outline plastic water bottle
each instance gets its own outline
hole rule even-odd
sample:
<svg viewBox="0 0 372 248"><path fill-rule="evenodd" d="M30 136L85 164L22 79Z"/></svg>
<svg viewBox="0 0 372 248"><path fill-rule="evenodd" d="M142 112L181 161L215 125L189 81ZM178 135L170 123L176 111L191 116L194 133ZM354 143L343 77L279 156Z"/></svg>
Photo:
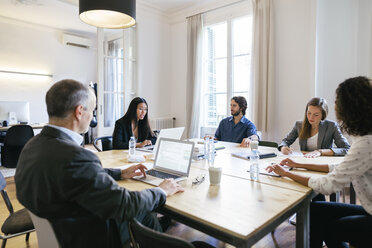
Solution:
<svg viewBox="0 0 372 248"><path fill-rule="evenodd" d="M250 178L253 180L259 180L259 156L258 151L257 149L253 149L251 152L250 159Z"/></svg>
<svg viewBox="0 0 372 248"><path fill-rule="evenodd" d="M132 135L129 141L129 156L133 156L135 154L135 150L136 142L134 135L133 137Z"/></svg>
<svg viewBox="0 0 372 248"><path fill-rule="evenodd" d="M215 140L211 139L209 141L209 148L208 161L210 166L214 166L215 152L215 146L214 141Z"/></svg>
<svg viewBox="0 0 372 248"><path fill-rule="evenodd" d="M209 141L210 141L209 137L206 137L204 141L204 158L208 160L209 160Z"/></svg>

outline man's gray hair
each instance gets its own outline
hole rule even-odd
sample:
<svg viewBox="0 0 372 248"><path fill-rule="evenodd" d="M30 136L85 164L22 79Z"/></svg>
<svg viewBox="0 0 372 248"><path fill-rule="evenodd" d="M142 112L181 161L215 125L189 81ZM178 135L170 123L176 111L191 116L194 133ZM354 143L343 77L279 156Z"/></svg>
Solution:
<svg viewBox="0 0 372 248"><path fill-rule="evenodd" d="M81 105L86 109L92 96L92 90L87 86L77 81L70 79L66 79L58 82L53 85L48 91L46 95L46 100L47 110L49 117L66 118L77 106Z"/></svg>

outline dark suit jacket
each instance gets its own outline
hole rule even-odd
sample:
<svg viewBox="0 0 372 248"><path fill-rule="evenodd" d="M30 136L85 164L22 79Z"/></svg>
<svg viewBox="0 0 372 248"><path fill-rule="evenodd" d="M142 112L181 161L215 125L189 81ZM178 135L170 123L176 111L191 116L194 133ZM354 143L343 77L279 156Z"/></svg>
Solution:
<svg viewBox="0 0 372 248"><path fill-rule="evenodd" d="M332 149L332 150L336 156L344 156L347 152L349 150L350 146L348 142L344 136L343 136L337 123L333 121L327 120L322 120L319 125L318 137L317 146L318 149ZM281 143L278 148L280 150L282 146L289 146L294 143L299 135L302 125L302 121L297 121L291 132L287 136ZM301 151L308 151L307 146L307 140L299 140L300 147ZM333 140L337 148L332 147Z"/></svg>
<svg viewBox="0 0 372 248"><path fill-rule="evenodd" d="M159 188L155 188L138 192L132 192L119 186L112 176L120 179L120 170L104 170L98 157L92 152L77 145L70 136L50 126L45 126L41 132L27 143L20 156L15 177L17 197L20 202L28 209L35 214L50 221L60 244L64 247L120 247L121 245L118 235L118 227L116 223L120 223L158 208L165 203L166 196Z"/></svg>
<svg viewBox="0 0 372 248"><path fill-rule="evenodd" d="M118 120L117 120L115 124L115 128L113 134L113 149L128 149L129 147L129 141L131 136L133 136L131 122L128 121L123 117ZM138 136L137 142L142 142L145 140L151 140L152 144L154 145L156 141L156 137L155 136L151 136L151 134L144 136L139 133L139 138Z"/></svg>

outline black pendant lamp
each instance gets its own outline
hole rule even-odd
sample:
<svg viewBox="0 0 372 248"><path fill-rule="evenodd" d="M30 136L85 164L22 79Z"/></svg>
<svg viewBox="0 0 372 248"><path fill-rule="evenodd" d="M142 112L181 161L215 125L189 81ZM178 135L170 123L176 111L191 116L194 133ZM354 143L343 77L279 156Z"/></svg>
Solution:
<svg viewBox="0 0 372 248"><path fill-rule="evenodd" d="M135 25L136 11L136 0L79 0L79 11L80 19L87 24L92 25L97 27L108 28L127 28Z"/></svg>

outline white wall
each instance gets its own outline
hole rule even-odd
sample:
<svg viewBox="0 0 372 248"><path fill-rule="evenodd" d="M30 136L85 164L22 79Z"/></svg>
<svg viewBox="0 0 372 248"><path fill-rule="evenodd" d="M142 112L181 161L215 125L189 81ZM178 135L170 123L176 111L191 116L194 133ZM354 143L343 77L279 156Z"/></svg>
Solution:
<svg viewBox="0 0 372 248"><path fill-rule="evenodd" d="M329 106L329 114L328 119L336 120L334 109L335 91L339 83L351 76L356 76L357 66L357 25L358 1L352 0L329 0L327 1L318 1L317 12L317 80L316 95L326 99Z"/></svg>
<svg viewBox="0 0 372 248"><path fill-rule="evenodd" d="M149 106L149 118L170 116L171 105L170 78L171 73L170 48L170 26L167 17L162 13L145 6L137 6L137 39L138 43L137 52L137 64L138 86L137 95L146 99Z"/></svg>
<svg viewBox="0 0 372 248"><path fill-rule="evenodd" d="M85 83L92 81L96 81L96 51L94 50L62 45L61 41L62 31L54 29L24 23L0 17L0 70L12 70L53 74L53 78L47 77L23 76L12 74L6 74L0 73L0 97L1 101L30 101L30 122L48 122L45 101L45 94L54 82L67 78L75 79Z"/></svg>
<svg viewBox="0 0 372 248"><path fill-rule="evenodd" d="M292 128L296 120L303 119L305 107L306 103L315 93L315 8L314 1L310 0L296 1L298 0L273 0L274 8L274 30L275 34L274 38L275 60L275 77L276 95L275 120L271 127L267 136L270 140L280 142Z"/></svg>
<svg viewBox="0 0 372 248"><path fill-rule="evenodd" d="M171 61L170 74L171 106L171 110L172 116L176 116L176 126L186 126L186 88L187 82L186 78L187 70L187 25L186 20L182 21L183 22L176 23L171 26Z"/></svg>
<svg viewBox="0 0 372 248"><path fill-rule="evenodd" d="M327 99L329 107L329 119L336 120L334 108L335 95L335 91L338 85L343 81L348 78L356 76L371 76L371 57L372 15L372 2L367 0L334 0L322 1L318 1L317 14L317 87L316 94Z"/></svg>

